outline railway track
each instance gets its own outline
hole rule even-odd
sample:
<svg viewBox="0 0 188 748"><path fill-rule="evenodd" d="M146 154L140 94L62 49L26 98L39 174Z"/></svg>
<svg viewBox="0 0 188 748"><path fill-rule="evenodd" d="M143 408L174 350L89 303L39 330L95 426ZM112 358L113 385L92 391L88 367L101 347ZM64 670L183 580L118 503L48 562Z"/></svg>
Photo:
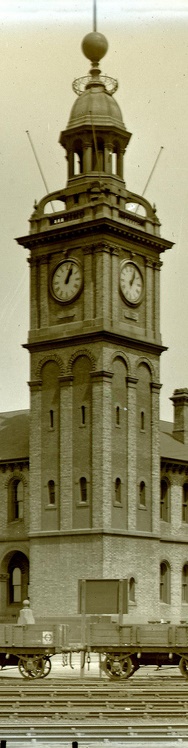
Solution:
<svg viewBox="0 0 188 748"><path fill-rule="evenodd" d="M133 742L138 737L166 736L169 740L175 737L188 737L188 683L179 676L168 676L156 674L128 680L118 684L105 678L88 677L82 680L75 677L52 678L48 680L25 680L1 676L0 681L0 720L1 738L11 735L32 736L56 738L60 737L64 740L73 739L75 734L84 740L91 739L115 739L128 738Z"/></svg>
<svg viewBox="0 0 188 748"><path fill-rule="evenodd" d="M145 735L128 737L126 739L112 734L104 737L104 738L99 735L84 737L85 736L78 737L77 741L73 741L69 736L63 738L50 736L48 734L31 739L27 736L25 737L18 734L15 736L6 736L6 748L33 748L33 744L35 744L35 748L57 748L72 748L74 742L78 742L78 748L102 748L102 746L108 744L108 747L113 746L117 748L141 748L145 748L148 738L150 748L178 748L181 743L182 748L187 748L187 736L175 737L163 735L150 736L147 732Z"/></svg>
<svg viewBox="0 0 188 748"><path fill-rule="evenodd" d="M146 734L145 737L136 737L131 740L118 738L113 736L106 739L100 737L94 738L78 738L78 748L102 748L102 746L108 745L108 748L125 748L145 748L148 737ZM179 748L181 742L182 748L187 748L187 737L183 738L176 738L168 740L164 735L164 739L157 736L153 738L149 738L149 744L150 748L175 748ZM69 739L61 740L49 738L39 738L35 739L35 748L54 748L72 748L73 743ZM6 748L32 748L33 744L27 739L18 736L17 738L9 738L6 742Z"/></svg>

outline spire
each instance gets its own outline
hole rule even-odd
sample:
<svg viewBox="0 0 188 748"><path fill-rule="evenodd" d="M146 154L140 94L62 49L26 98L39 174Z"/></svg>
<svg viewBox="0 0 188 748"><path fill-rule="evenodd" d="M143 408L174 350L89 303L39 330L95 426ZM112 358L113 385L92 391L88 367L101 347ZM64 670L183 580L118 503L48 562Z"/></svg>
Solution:
<svg viewBox="0 0 188 748"><path fill-rule="evenodd" d="M96 0L93 0L93 31L96 32L97 30L97 13L96 4Z"/></svg>

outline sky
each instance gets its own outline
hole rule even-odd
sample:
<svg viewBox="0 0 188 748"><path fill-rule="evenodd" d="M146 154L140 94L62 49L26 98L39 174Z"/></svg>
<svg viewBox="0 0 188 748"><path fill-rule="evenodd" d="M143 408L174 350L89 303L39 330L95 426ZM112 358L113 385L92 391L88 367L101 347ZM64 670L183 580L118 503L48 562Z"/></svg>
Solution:
<svg viewBox="0 0 188 748"><path fill-rule="evenodd" d="M81 50L82 39L92 28L92 0L0 0L0 195L1 217L0 278L0 412L29 408L29 354L21 345L27 341L29 325L29 269L26 251L16 243L15 238L27 234L29 230L28 221L33 209L34 200L39 201L46 192L30 145L26 130L30 133L49 191L64 188L66 183L66 162L63 150L58 142L60 130L65 129L75 97L72 87L73 78L87 75L90 67ZM161 356L161 418L173 420L172 404L169 399L175 388L188 387L188 248L187 225L188 175L188 0L111 0L97 0L97 27L108 39L109 49L101 64L102 73L117 78L119 87L115 97L121 108L125 125L132 134L125 159L124 176L128 189L141 195L161 147L162 151L145 195L152 204L156 203L158 216L161 223L161 236L175 243L173 248L165 253L161 273L161 321L162 343L169 348Z"/></svg>

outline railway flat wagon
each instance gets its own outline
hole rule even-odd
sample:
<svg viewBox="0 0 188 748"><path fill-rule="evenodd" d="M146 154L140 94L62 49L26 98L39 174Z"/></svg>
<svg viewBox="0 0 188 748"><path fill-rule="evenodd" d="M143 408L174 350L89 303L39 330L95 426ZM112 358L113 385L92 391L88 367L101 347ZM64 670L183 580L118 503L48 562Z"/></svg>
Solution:
<svg viewBox="0 0 188 748"><path fill-rule="evenodd" d="M22 626L9 623L0 624L0 665L2 669L7 665L17 665L21 674L26 678L32 678L45 677L51 670L51 658L58 653L62 653L63 661L72 664L72 656L74 652L80 652L81 673L84 672L85 661L89 661L92 653L99 653L100 669L111 679L118 681L127 679L135 673L141 665L178 665L183 676L188 679L188 624L171 625L171 623L155 622L132 624L126 622L126 616L128 611L127 580L114 580L81 580L78 589L78 615L62 616L59 620L45 619L35 624Z"/></svg>
<svg viewBox="0 0 188 748"><path fill-rule="evenodd" d="M85 660L90 658L92 652L99 654L101 670L105 672L108 677L117 681L130 678L141 665L179 665L181 674L188 679L188 625L174 625L159 623L136 625L121 624L110 615L97 615L79 614L79 615L62 618L62 623L50 625L32 625L20 626L9 624L0 624L0 665L2 669L6 666L17 665L22 676L26 678L34 678L45 677L51 671L51 659L55 654L62 653L72 665L72 656L74 652L79 652L81 656L81 667L84 671Z"/></svg>
<svg viewBox="0 0 188 748"><path fill-rule="evenodd" d="M75 619L71 618L65 620L62 632L64 639L62 643L62 652L70 654L70 662L73 651L81 651L83 655L83 665L86 656L92 652L97 652L100 656L101 669L105 672L108 677L115 680L126 679L134 674L141 665L155 665L159 667L163 665L178 665L183 676L188 679L188 625L171 625L167 623L151 623L140 625L131 625L121 624L117 621L113 620L113 616L88 616Z"/></svg>
<svg viewBox="0 0 188 748"><path fill-rule="evenodd" d="M12 666L17 665L21 674L26 678L30 678L45 677L51 670L51 656L62 651L62 626L55 624L48 626L47 621L45 627L43 623L40 625L26 625L22 626L10 623L4 624L0 624L0 664L1 670L7 666Z"/></svg>

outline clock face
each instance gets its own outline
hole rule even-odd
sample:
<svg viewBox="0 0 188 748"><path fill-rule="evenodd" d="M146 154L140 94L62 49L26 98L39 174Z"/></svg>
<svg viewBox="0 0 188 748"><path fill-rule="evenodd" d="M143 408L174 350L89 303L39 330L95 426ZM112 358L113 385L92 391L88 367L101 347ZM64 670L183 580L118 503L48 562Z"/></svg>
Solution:
<svg viewBox="0 0 188 748"><path fill-rule="evenodd" d="M51 284L51 288L53 296L59 301L66 303L71 301L76 298L80 291L82 286L82 271L80 265L76 261L71 259L69 261L68 259L63 261L58 265L53 273Z"/></svg>
<svg viewBox="0 0 188 748"><path fill-rule="evenodd" d="M126 261L122 263L120 271L120 286L121 292L124 298L129 304L134 305L139 304L142 298L143 294L143 279L142 274L138 266L134 262L130 261Z"/></svg>

